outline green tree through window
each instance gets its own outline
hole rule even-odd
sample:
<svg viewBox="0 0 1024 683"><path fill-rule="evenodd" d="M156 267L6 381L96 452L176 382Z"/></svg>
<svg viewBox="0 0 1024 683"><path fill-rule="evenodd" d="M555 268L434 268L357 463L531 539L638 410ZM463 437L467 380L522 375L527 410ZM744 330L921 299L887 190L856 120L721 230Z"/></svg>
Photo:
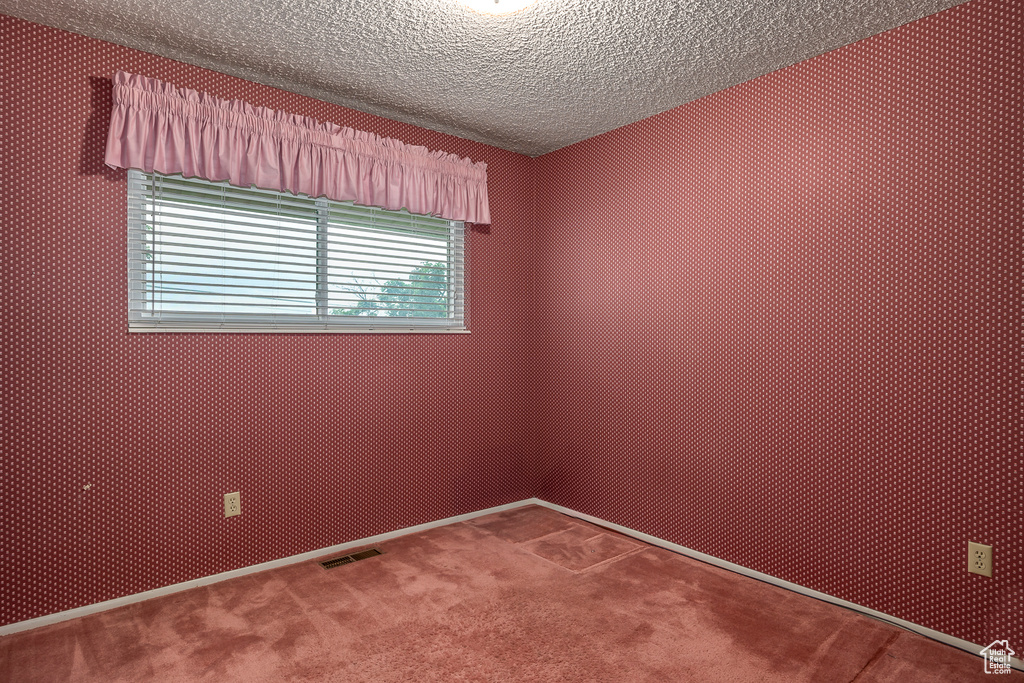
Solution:
<svg viewBox="0 0 1024 683"><path fill-rule="evenodd" d="M384 315L390 317L445 317L447 313L448 292L447 269L443 263L427 262L414 269L406 280L393 279L386 281L381 287L379 293L365 295L365 299L352 308L332 308L331 315Z"/></svg>

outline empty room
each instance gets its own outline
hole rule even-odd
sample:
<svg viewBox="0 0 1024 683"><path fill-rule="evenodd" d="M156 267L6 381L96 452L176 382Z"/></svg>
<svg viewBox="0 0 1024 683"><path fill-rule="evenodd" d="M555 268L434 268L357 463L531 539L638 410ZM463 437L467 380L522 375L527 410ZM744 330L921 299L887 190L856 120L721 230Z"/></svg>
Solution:
<svg viewBox="0 0 1024 683"><path fill-rule="evenodd" d="M259 0L237 7L224 1L0 0L3 353L0 498L0 681L900 681L1024 680L1024 473L1021 270L1024 254L1024 0L626 2L566 0Z"/></svg>

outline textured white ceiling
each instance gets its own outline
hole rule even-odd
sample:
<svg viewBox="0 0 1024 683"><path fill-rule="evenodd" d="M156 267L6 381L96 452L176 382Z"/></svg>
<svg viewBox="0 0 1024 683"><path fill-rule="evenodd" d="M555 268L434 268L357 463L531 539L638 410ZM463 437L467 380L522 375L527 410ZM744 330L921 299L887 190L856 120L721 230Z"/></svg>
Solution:
<svg viewBox="0 0 1024 683"><path fill-rule="evenodd" d="M541 0L514 15L486 16L468 9L456 0L2 0L2 13L95 37L350 107L530 155L537 156L963 2L945 0Z"/></svg>

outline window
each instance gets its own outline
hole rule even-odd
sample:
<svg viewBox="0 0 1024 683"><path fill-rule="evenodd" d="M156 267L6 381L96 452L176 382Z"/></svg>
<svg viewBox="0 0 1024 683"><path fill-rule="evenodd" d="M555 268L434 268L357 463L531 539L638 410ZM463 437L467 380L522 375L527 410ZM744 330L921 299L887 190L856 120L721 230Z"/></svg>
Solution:
<svg viewBox="0 0 1024 683"><path fill-rule="evenodd" d="M148 331L290 331L465 332L465 280L464 223L268 190L238 188L224 183L129 171L128 231L129 329Z"/></svg>

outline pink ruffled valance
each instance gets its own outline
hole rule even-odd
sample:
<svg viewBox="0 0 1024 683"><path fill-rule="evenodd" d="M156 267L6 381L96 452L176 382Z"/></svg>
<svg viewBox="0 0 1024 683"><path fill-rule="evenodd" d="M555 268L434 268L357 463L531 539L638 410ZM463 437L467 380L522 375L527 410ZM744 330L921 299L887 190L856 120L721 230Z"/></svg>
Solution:
<svg viewBox="0 0 1024 683"><path fill-rule="evenodd" d="M344 127L301 116L254 106L240 100L227 100L122 71L114 75L113 104L105 161L109 166L224 181L243 187L254 186L361 204L482 224L490 223L486 178L486 164Z"/></svg>

